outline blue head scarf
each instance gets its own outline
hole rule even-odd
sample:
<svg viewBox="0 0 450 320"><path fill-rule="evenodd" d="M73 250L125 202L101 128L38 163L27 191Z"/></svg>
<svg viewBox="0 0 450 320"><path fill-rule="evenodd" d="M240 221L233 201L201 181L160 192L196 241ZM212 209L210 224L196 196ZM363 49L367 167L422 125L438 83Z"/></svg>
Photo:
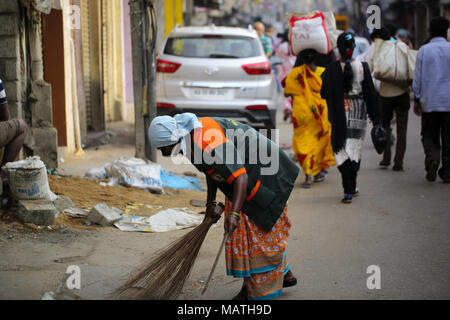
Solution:
<svg viewBox="0 0 450 320"><path fill-rule="evenodd" d="M202 127L197 117L191 113L177 114L173 117L169 116L164 116L156 117L151 124L148 133L152 147L156 148L160 148L174 145L181 142L181 147L183 154L186 154L186 143L184 138L193 130Z"/></svg>

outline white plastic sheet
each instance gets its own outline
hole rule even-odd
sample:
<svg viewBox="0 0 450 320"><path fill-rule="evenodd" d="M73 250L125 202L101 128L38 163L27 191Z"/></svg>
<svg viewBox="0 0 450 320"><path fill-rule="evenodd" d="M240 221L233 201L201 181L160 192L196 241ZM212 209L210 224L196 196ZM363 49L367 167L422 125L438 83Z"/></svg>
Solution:
<svg viewBox="0 0 450 320"><path fill-rule="evenodd" d="M152 163L147 163L145 160L136 158L126 158L124 157L107 164L103 167L90 169L85 175L86 178L99 180L107 178L110 180L106 185L110 186L121 185L152 190L150 191L161 193L163 189L163 186L161 178L161 172L162 168L160 165Z"/></svg>
<svg viewBox="0 0 450 320"><path fill-rule="evenodd" d="M129 215L122 217L122 219L114 224L119 229L122 231L135 232L165 232L195 227L201 224L205 216L192 211L187 208L175 208L173 209L168 209L160 212L150 217L142 217Z"/></svg>

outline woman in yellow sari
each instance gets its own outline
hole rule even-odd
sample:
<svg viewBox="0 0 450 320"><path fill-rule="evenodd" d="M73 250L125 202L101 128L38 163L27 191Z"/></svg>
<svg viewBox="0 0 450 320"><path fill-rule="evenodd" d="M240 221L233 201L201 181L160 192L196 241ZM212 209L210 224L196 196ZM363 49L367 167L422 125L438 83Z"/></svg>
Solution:
<svg viewBox="0 0 450 320"><path fill-rule="evenodd" d="M324 181L327 169L335 165L335 161L332 150L331 143L331 125L328 119L328 111L326 101L322 98L320 94L322 83L321 75L326 70L321 67L317 67L314 63L317 54L315 50L308 49L299 53L300 57L300 65L293 68L285 82L285 88L284 92L286 96L292 96L293 106L292 118L294 127L293 148L295 155L305 174L305 181L302 186L305 188L311 188L314 182L320 182Z"/></svg>

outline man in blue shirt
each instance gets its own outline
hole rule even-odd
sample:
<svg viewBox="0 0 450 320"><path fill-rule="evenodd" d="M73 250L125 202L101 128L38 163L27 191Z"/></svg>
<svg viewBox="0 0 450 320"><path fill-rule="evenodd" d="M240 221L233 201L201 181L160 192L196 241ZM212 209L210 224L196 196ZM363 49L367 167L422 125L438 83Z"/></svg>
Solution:
<svg viewBox="0 0 450 320"><path fill-rule="evenodd" d="M414 111L417 115L422 117L422 140L426 156L425 163L427 173L426 179L431 182L436 181L437 175L446 183L450 183L450 43L446 40L449 27L449 20L440 17L432 20L429 29L431 40L419 50L413 84L413 88L415 95L415 102ZM442 167L438 172L440 161L441 152L442 154Z"/></svg>

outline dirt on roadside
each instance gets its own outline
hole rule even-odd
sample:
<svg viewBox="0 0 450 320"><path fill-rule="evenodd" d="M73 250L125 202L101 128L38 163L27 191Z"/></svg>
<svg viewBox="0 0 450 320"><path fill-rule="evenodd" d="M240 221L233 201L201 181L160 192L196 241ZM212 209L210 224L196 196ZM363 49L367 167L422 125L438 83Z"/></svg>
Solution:
<svg viewBox="0 0 450 320"><path fill-rule="evenodd" d="M50 188L55 194L67 196L75 203L78 208L89 209L98 204L104 203L110 207L115 207L121 210L125 211L128 205L133 204L147 204L157 207L161 206L165 208L173 207L188 207L190 199L204 199L204 193L202 192L184 190L182 191L173 191L174 197L170 193L161 195L153 194L145 190L120 186L102 186L97 181L80 178L67 178L56 176L49 176L49 182Z"/></svg>
<svg viewBox="0 0 450 320"><path fill-rule="evenodd" d="M129 214L141 216L150 216L162 210L172 208L188 208L196 212L201 212L205 208L194 207L190 205L190 200L206 200L206 192L190 190L178 190L165 188L164 194L153 194L145 190L134 188L119 186L108 187L100 185L97 181L80 178L67 178L56 176L49 176L49 182L50 188L55 194L67 196L75 203L78 208L85 209L90 209L97 204L104 203L110 207L115 207Z"/></svg>
<svg viewBox="0 0 450 320"><path fill-rule="evenodd" d="M77 208L89 210L95 205L103 203L111 207L115 207L123 211L127 214L139 216L151 216L163 210L171 208L188 208L195 212L200 213L204 211L204 207L197 207L189 205L191 200L206 200L206 192L190 190L178 190L165 188L164 194L153 194L145 190L135 188L119 186L103 186L97 181L80 178L65 177L50 175L48 177L50 188L56 195L63 195L69 197L74 203ZM0 212L0 238L6 238L12 234L20 234L24 235L37 232L52 233L68 230L79 231L84 231L101 229L100 227L86 223L86 219L71 218L61 213L57 216L53 225L46 227L40 227L30 224L25 224L17 221L14 213L15 207L9 210ZM218 200L223 202L225 200L220 198Z"/></svg>

